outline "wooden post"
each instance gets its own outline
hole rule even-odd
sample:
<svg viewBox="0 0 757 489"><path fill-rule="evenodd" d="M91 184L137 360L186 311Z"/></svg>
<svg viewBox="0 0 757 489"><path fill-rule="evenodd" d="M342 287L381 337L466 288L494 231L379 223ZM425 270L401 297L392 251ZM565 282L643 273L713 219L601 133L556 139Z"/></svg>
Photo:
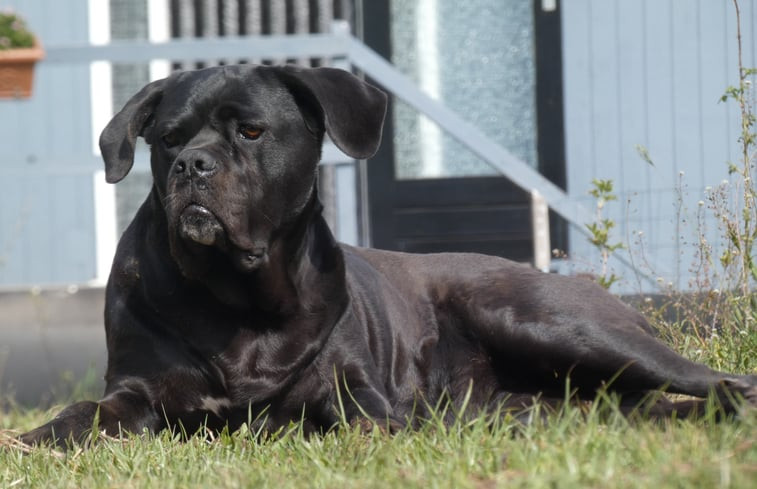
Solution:
<svg viewBox="0 0 757 489"><path fill-rule="evenodd" d="M548 272L550 267L550 261L551 257L550 244L549 215L549 208L543 196L536 190L531 190L531 220L532 226L534 267L544 272Z"/></svg>

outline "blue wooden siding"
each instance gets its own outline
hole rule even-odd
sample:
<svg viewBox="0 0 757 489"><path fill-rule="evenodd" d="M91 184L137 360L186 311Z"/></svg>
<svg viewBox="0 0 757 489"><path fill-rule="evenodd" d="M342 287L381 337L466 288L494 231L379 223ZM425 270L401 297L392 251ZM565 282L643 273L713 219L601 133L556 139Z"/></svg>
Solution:
<svg viewBox="0 0 757 489"><path fill-rule="evenodd" d="M0 195L0 285L80 283L93 279L95 275L94 205L91 173L70 171L72 164L93 166L90 118L89 65L52 65L42 62L37 65L33 98L21 101L0 100L0 160L2 164L2 191ZM3 2L2 8L11 8L24 17L45 45L88 42L87 0L17 0Z"/></svg>
<svg viewBox="0 0 757 489"><path fill-rule="evenodd" d="M735 16L730 0L562 0L567 168L570 195L592 205L587 193L592 178L613 178L621 198L608 208L608 215L620 224L615 235L638 250L634 231L643 231L645 257L651 264L649 272L685 287L696 238L692 218L706 186L714 186L727 177L726 162L738 160L738 107L717 102L727 85L737 83ZM0 101L0 159L3 170L0 197L0 285L86 282L94 277L96 259L92 173L67 171L67 166L78 163L98 169L100 164L91 157L90 87L89 67L42 63L38 66L34 98L27 101ZM5 0L2 5L20 11L47 45L88 41L87 0ZM741 1L745 65L755 67L757 11L752 1ZM571 250L577 262L596 263L596 256L581 233L571 233ZM649 166L637 155L635 145L646 146L656 166ZM689 213L685 224L678 219L678 204ZM678 199L676 189L681 179L685 185L683 199ZM714 222L707 223L711 240L718 234ZM632 287L634 275L625 271ZM636 263L643 266L637 250Z"/></svg>
<svg viewBox="0 0 757 489"><path fill-rule="evenodd" d="M739 110L735 104L718 102L726 87L738 83L735 12L731 1L692 0L563 0L563 30L566 149L569 194L593 207L593 201L587 194L592 178L614 179L620 201L609 205L605 214L620 224L614 236L629 243L636 263L654 276L685 288L690 280L697 235L694 223L700 200L706 201L704 189L728 178L727 161L738 161ZM757 66L755 36L757 10L751 1L741 1L743 60L747 67ZM574 260L586 264L597 263L597 256L583 235L571 232L571 249ZM646 146L655 165L650 167L637 153L636 145ZM638 286L631 272L616 264L617 270L630 279L624 291ZM706 222L709 241L714 242L718 234L715 221ZM643 231L643 251L638 243L637 231Z"/></svg>

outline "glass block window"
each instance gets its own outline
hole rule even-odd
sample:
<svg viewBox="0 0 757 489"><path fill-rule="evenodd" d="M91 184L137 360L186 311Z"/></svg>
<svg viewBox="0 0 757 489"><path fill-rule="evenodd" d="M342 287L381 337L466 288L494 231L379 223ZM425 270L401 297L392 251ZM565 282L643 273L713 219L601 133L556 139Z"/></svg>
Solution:
<svg viewBox="0 0 757 489"><path fill-rule="evenodd" d="M392 62L405 73L414 79L425 92L459 114L531 166L537 166L533 2L518 0L392 0L391 5ZM395 131L394 135L396 174L400 179L495 175L499 173L465 149L452 137L443 133L440 128L408 106L400 103L395 105L394 115Z"/></svg>

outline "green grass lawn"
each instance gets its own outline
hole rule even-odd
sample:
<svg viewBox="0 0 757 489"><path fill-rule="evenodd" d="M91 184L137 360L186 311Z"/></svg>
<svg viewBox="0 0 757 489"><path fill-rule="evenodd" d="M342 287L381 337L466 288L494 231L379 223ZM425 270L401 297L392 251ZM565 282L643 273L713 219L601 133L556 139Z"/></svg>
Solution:
<svg viewBox="0 0 757 489"><path fill-rule="evenodd" d="M481 419L447 428L432 421L418 431L409 431L390 436L377 430L369 435L348 427L322 436L302 437L295 424L288 431L262 439L245 430L211 439L195 436L184 442L166 432L157 436L134 436L121 440L98 440L94 448L61 452L41 448L28 453L13 447L8 437L13 433L5 430L0 437L0 487L88 488L93 487L145 488L228 487L276 488L299 487L341 488L346 487L491 488L496 487L575 488L757 487L757 410L749 412L739 420L717 423L711 420L655 422L626 420L607 407L601 413L570 407L555 415L547 425L521 426L506 420L491 427ZM0 428L29 429L41 423L54 412L12 410L1 417Z"/></svg>
<svg viewBox="0 0 757 489"><path fill-rule="evenodd" d="M67 488L222 488L243 487L266 488L397 488L594 488L757 488L757 409L746 410L739 419L715 422L711 414L694 421L630 421L615 412L612 401L603 401L588 407L570 406L551 416L550 422L524 426L505 418L492 425L481 419L448 427L431 420L419 430L388 435L377 429L368 435L348 426L321 436L304 437L293 424L288 430L264 438L243 430L211 439L195 436L184 442L167 432L156 436L131 436L121 440L99 439L93 448L60 452L46 448L25 451L14 446L12 436L48 421L62 406L45 411L16 408L0 410L0 489L15 487ZM750 319L726 333L700 340L668 324L661 335L677 350L694 359L726 371L757 372L757 329L752 308ZM97 398L84 387L73 392L74 399Z"/></svg>

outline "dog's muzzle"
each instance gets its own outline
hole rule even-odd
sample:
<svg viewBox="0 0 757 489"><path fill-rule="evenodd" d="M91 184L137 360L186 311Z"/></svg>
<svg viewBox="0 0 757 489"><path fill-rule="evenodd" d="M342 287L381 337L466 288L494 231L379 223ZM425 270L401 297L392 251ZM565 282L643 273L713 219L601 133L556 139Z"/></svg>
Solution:
<svg viewBox="0 0 757 489"><path fill-rule="evenodd" d="M197 204L189 204L179 216L179 225L178 230L181 238L207 247L215 246L226 251L230 256L235 267L240 271L249 272L256 270L267 261L267 250L263 247L248 249L237 248L226 235L226 231L215 215L204 206Z"/></svg>
<svg viewBox="0 0 757 489"><path fill-rule="evenodd" d="M192 204L184 209L179 218L179 233L182 238L206 246L212 246L219 243L224 237L224 228L216 217L206 208L197 204Z"/></svg>

